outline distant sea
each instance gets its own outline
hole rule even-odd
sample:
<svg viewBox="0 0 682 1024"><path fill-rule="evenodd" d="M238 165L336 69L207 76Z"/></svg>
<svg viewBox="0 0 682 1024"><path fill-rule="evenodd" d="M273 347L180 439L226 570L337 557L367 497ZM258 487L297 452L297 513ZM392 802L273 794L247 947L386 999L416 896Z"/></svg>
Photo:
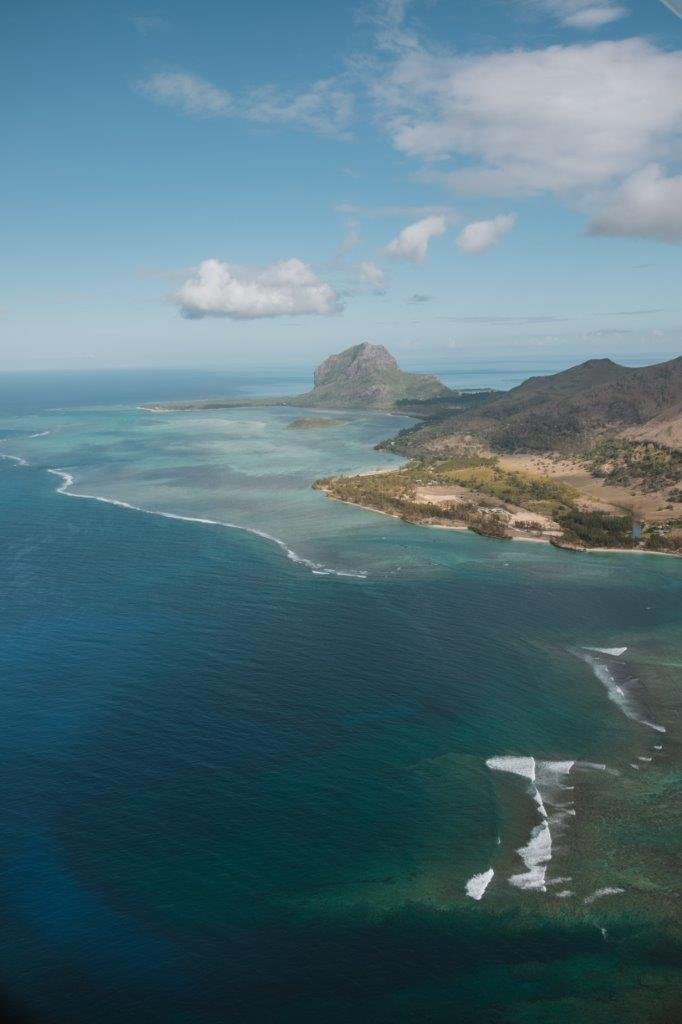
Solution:
<svg viewBox="0 0 682 1024"><path fill-rule="evenodd" d="M335 502L309 487L317 476L401 464L372 446L412 421L383 414L339 413L337 429L287 430L299 412L281 407L155 415L136 408L143 401L300 392L310 383L308 373L111 372L0 375L1 685L0 895L4 924L0 946L0 988L17 1019L55 1024L348 1024L636 1024L672 1021L680 1004L676 861L679 823L682 561L633 553L576 555L534 543L493 541L468 533L418 527ZM458 386L510 386L539 368L517 371L504 367L443 375Z"/></svg>

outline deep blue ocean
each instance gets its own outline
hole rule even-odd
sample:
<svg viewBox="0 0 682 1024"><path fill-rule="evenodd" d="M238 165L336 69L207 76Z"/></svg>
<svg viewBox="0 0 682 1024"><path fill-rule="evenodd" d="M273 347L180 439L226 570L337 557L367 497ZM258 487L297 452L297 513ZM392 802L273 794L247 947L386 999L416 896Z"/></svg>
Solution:
<svg viewBox="0 0 682 1024"><path fill-rule="evenodd" d="M469 533L417 527L329 500L309 485L318 476L400 463L372 446L409 421L381 414L339 413L338 429L287 431L299 410L256 408L174 414L142 412L143 400L301 392L309 384L305 371L227 374L138 371L94 374L13 374L0 377L1 688L0 895L4 920L0 950L0 987L18 1019L49 1024L371 1024L662 1024L673 1021L680 1004L676 853L679 841L682 561L633 553L573 555L541 544L492 541ZM466 387L516 382L508 368L459 381Z"/></svg>

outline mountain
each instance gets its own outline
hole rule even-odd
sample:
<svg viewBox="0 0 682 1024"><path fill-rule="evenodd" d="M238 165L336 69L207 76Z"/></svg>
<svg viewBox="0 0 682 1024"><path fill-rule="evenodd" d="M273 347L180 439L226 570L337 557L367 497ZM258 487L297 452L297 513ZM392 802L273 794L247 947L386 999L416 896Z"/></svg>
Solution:
<svg viewBox="0 0 682 1024"><path fill-rule="evenodd" d="M398 401L423 400L444 396L451 392L434 375L404 372L400 369L395 359L384 346L363 343L348 348L338 354L329 356L314 372L314 388L309 392L285 402L292 405L337 408L350 408L391 409Z"/></svg>
<svg viewBox="0 0 682 1024"><path fill-rule="evenodd" d="M666 362L638 368L620 366L609 359L594 359L553 375L531 378L508 392L494 395L478 403L473 410L462 410L431 418L403 433L392 447L413 452L421 448L442 447L449 437L455 440L470 435L483 440L498 451L576 451L605 436L631 436L641 440L652 439L668 445L679 444L682 418L682 356Z"/></svg>
<svg viewBox="0 0 682 1024"><path fill-rule="evenodd" d="M348 348L340 353L330 356L315 369L312 390L300 396L239 399L214 399L151 405L143 407L150 411L179 411L197 409L215 409L241 407L278 406L313 407L337 409L371 409L392 410L400 403L435 401L457 396L433 375L403 372L385 346L363 343Z"/></svg>

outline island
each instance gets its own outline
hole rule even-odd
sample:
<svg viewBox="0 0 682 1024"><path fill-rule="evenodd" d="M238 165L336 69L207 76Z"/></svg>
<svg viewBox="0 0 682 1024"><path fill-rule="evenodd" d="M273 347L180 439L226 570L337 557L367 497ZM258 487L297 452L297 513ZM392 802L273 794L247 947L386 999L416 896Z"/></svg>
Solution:
<svg viewBox="0 0 682 1024"><path fill-rule="evenodd" d="M325 429L344 426L347 421L340 419L334 419L318 417L302 417L291 421L287 425L287 429L296 430L304 430Z"/></svg>
<svg viewBox="0 0 682 1024"><path fill-rule="evenodd" d="M148 412L172 412L266 406L337 410L371 410L408 415L417 422L376 446L407 459L402 468L354 476L334 476L314 481L312 486L333 498L422 525L472 530L493 538L543 541L572 551L621 550L682 554L682 357L646 367L623 367L608 359L594 359L552 375L531 378L507 392L448 388L432 374L404 372L384 346L361 343L329 357L315 370L312 389L301 395L277 398L217 399L146 406ZM340 419L312 416L291 421L289 429L317 429L343 425Z"/></svg>

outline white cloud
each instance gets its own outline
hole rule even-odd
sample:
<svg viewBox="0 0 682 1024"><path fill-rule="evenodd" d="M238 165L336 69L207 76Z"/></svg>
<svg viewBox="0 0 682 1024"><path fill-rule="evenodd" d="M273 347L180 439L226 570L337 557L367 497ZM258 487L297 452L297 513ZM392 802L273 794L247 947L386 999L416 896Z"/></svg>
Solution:
<svg viewBox="0 0 682 1024"><path fill-rule="evenodd" d="M375 38L378 49L393 52L409 49L418 45L415 37L405 26L405 19L411 0L374 0L374 2L358 12L359 19L369 22L375 30Z"/></svg>
<svg viewBox="0 0 682 1024"><path fill-rule="evenodd" d="M193 116L221 116L231 111L232 101L229 94L196 75L183 72L166 72L154 74L148 79L138 84L139 91L154 101L174 108L183 113Z"/></svg>
<svg viewBox="0 0 682 1024"><path fill-rule="evenodd" d="M641 38L468 56L432 55L422 49L398 56L385 73L370 83L380 124L386 127L398 151L429 160L458 156L457 170L432 172L429 177L441 179L457 191L479 194L526 195L547 191L563 194L592 188L628 174L674 150L682 128L682 51L666 51Z"/></svg>
<svg viewBox="0 0 682 1024"><path fill-rule="evenodd" d="M595 215L588 224L590 234L641 237L650 237L669 242L682 241L682 175L666 177L658 164L650 164L628 178L616 193L610 204L601 212Z"/></svg>
<svg viewBox="0 0 682 1024"><path fill-rule="evenodd" d="M286 125L327 135L346 137L352 117L354 97L333 79L319 80L300 92L282 92L272 85L264 86L238 94L231 94L196 75L186 72L161 72L137 84L137 90L153 101L173 107L182 113L194 116L231 116L263 124Z"/></svg>
<svg viewBox="0 0 682 1024"><path fill-rule="evenodd" d="M264 123L289 125L314 131L320 134L342 136L346 134L352 118L353 108L353 96L333 79L319 80L301 92L283 93L273 86L263 86L244 95L239 114L249 120Z"/></svg>
<svg viewBox="0 0 682 1024"><path fill-rule="evenodd" d="M383 291L386 283L386 274L376 263L370 260L364 260L358 266L358 274L361 283L370 286L374 291L379 292Z"/></svg>
<svg viewBox="0 0 682 1024"><path fill-rule="evenodd" d="M406 227L385 247L386 254L399 259L406 259L418 263L423 262L426 256L430 239L442 235L446 229L446 219L442 216L429 216Z"/></svg>
<svg viewBox="0 0 682 1024"><path fill-rule="evenodd" d="M349 220L346 226L346 234L337 248L334 258L334 262L339 262L347 253L360 244L361 240L357 230L357 221Z"/></svg>
<svg viewBox="0 0 682 1024"><path fill-rule="evenodd" d="M567 26L576 28L587 29L598 28L624 17L628 13L624 7L610 3L591 6L581 6L572 13L567 14L563 19L563 23Z"/></svg>
<svg viewBox="0 0 682 1024"><path fill-rule="evenodd" d="M482 253L498 242L502 236L516 224L516 214L501 214L492 219L474 222L466 225L457 237L456 244L462 252L469 254Z"/></svg>
<svg viewBox="0 0 682 1024"><path fill-rule="evenodd" d="M314 314L331 314L340 311L341 306L338 295L328 283L321 280L307 263L292 257L265 268L251 269L210 259L203 261L192 276L171 296L171 301L180 306L183 316L190 318L201 318L206 316L227 317L234 319L249 319L287 315Z"/></svg>
<svg viewBox="0 0 682 1024"><path fill-rule="evenodd" d="M620 19L628 14L627 8L610 0L529 0L533 6L556 17L565 26L587 30L600 27Z"/></svg>

